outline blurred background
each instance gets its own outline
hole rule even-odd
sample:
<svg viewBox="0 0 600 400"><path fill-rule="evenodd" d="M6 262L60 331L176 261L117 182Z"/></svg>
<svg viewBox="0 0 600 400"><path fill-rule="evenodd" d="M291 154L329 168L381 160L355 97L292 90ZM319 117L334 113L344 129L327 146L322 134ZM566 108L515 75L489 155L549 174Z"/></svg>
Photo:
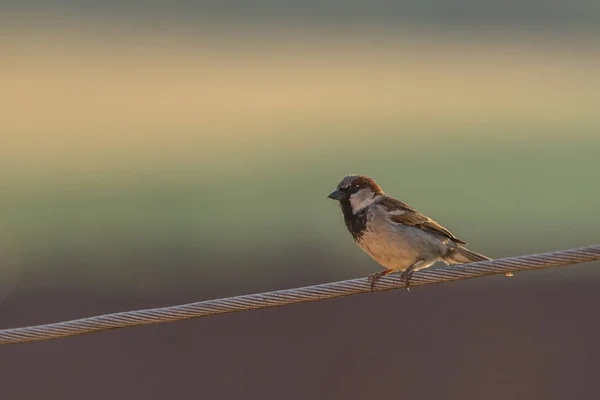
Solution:
<svg viewBox="0 0 600 400"><path fill-rule="evenodd" d="M325 198L346 173L371 175L387 191L445 225L473 249L494 258L599 244L600 160L600 3L584 0L448 1L182 1L1 1L0 6L0 219L0 329L45 323L131 309L155 307L365 276L381 268L353 244L336 203ZM403 395L410 398L527 399L597 398L600 274L593 264L496 277L340 299L0 348L0 391L6 399L126 398L155 399L173 398L250 399L356 398Z"/></svg>

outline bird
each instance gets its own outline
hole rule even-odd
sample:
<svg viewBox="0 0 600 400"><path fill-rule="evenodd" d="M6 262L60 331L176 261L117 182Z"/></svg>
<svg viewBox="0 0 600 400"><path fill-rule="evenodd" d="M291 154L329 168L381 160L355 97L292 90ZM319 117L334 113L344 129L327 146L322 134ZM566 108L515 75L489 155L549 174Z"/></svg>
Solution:
<svg viewBox="0 0 600 400"><path fill-rule="evenodd" d="M343 178L328 198L339 202L346 226L357 245L386 269L368 276L368 282L373 293L378 279L393 272L401 272L401 281L405 283L406 289L410 291L410 280L412 273L429 267L439 261L449 264L461 264L489 260L486 256L465 248L466 242L458 238L446 228L418 211L406 203L393 197L386 195L382 189L373 179L363 175L350 174Z"/></svg>

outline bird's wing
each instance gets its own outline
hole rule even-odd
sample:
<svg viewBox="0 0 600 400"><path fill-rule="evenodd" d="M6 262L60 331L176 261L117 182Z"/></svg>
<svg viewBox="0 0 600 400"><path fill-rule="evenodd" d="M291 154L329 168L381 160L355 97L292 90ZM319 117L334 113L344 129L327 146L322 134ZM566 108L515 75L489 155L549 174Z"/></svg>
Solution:
<svg viewBox="0 0 600 400"><path fill-rule="evenodd" d="M407 204L397 199L385 196L378 203L388 212L390 221L406 225L418 227L421 229L437 233L447 237L458 244L467 244L467 243L457 238L447 229L433 220L422 214Z"/></svg>

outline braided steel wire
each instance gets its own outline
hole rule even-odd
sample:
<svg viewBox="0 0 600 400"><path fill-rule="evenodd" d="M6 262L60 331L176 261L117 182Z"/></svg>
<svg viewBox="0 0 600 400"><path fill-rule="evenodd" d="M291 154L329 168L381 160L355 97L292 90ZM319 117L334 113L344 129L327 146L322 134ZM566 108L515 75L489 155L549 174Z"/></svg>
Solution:
<svg viewBox="0 0 600 400"><path fill-rule="evenodd" d="M122 312L42 325L0 330L0 344L10 344L44 340L90 333L104 330L150 324L155 324L241 311L335 298L369 292L370 288L366 278L355 279L304 287L224 298L166 307ZM600 260L600 244L576 249L564 250L540 254L503 258L421 271L414 273L411 279L411 287L469 279L483 276L537 269L541 269L591 261ZM399 275L390 275L377 280L376 290L387 290L404 288L405 284L400 279Z"/></svg>

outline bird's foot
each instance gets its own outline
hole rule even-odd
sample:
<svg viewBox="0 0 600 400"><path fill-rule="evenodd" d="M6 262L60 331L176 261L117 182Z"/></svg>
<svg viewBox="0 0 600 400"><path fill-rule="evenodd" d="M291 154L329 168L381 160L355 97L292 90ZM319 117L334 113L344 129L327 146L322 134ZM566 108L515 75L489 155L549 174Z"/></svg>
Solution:
<svg viewBox="0 0 600 400"><path fill-rule="evenodd" d="M383 271L369 275L367 279L370 285L371 291L373 293L375 293L375 287L376 281L382 277L387 275L395 270L389 269Z"/></svg>
<svg viewBox="0 0 600 400"><path fill-rule="evenodd" d="M413 270L412 268L409 268L402 273L400 277L401 282L405 282L406 289L410 292L410 277L412 276Z"/></svg>
<svg viewBox="0 0 600 400"><path fill-rule="evenodd" d="M377 272L379 273L370 274L367 279L370 285L371 291L373 293L375 293L375 285L377 280L381 278L384 274L381 272Z"/></svg>

